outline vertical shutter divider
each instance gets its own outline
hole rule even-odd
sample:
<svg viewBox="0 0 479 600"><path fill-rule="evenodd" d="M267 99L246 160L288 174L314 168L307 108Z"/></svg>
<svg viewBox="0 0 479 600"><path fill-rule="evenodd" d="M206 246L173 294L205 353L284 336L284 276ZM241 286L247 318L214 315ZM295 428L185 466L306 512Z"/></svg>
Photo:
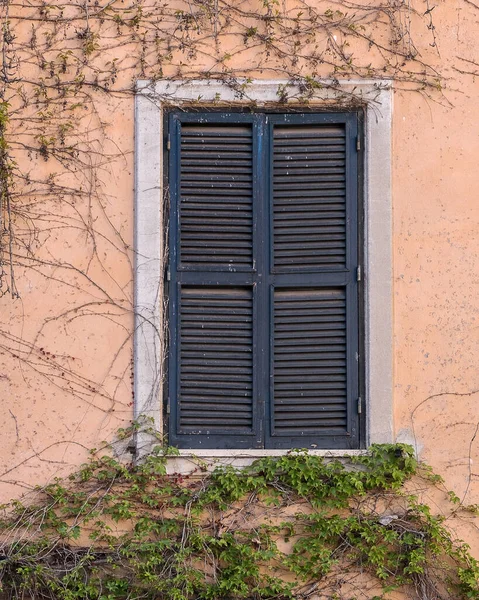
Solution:
<svg viewBox="0 0 479 600"><path fill-rule="evenodd" d="M255 140L254 183L254 219L256 271L254 277L256 309L255 331L257 344L256 349L255 377L257 386L256 390L255 407L260 430L258 437L259 445L264 448L265 427L267 426L266 418L267 404L269 400L268 356L267 345L269 335L267 297L268 291L265 278L268 266L267 257L268 248L267 223L268 212L265 203L265 195L267 188L267 167L268 140L266 126L266 114L255 114L254 129Z"/></svg>

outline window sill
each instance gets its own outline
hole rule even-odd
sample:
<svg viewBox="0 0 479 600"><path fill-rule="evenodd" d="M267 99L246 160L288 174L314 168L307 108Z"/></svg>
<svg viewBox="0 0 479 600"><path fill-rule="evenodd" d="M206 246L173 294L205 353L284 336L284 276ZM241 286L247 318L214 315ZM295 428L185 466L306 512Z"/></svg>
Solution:
<svg viewBox="0 0 479 600"><path fill-rule="evenodd" d="M230 465L234 467L243 467L252 464L255 460L265 457L280 457L288 454L292 450L264 450L260 449L244 450L179 450L179 455L172 455L167 458L167 474L190 475L212 470L218 466L223 466ZM364 449L360 450L344 450L309 450L307 454L323 457L327 459L346 459L357 456L363 456L368 454L368 450Z"/></svg>
<svg viewBox="0 0 479 600"><path fill-rule="evenodd" d="M273 450L254 449L248 450L179 450L179 456L184 457L213 458L254 458L283 456L292 452L292 450L281 449ZM339 457L360 456L368 454L368 450L362 449L347 450L349 449L323 450L308 450L308 454L319 456L330 457L334 458Z"/></svg>

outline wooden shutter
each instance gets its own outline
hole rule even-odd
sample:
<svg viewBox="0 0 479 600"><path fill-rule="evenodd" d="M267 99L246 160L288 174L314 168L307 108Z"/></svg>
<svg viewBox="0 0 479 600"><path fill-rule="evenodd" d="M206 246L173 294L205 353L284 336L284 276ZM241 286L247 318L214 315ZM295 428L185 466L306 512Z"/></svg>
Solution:
<svg viewBox="0 0 479 600"><path fill-rule="evenodd" d="M169 310L170 336L168 389L170 417L170 443L186 448L354 448L360 445L357 405L359 393L359 323L357 269L358 263L358 198L357 151L358 119L356 114L304 114L278 115L227 113L173 113L169 117L171 144L169 160L171 208Z"/></svg>
<svg viewBox="0 0 479 600"><path fill-rule="evenodd" d="M358 261L357 229L358 225L356 148L357 124L355 115L286 115L271 117L270 146L272 226L270 285L272 298L271 333L271 367L270 438L266 441L269 447L301 447L318 448L357 447L359 442L357 406L358 391L358 294L356 276Z"/></svg>
<svg viewBox="0 0 479 600"><path fill-rule="evenodd" d="M241 433L251 430L253 421L252 409L253 377L252 350L252 290L233 287L193 287L183 286L181 290L179 329L180 336L179 395L179 425L181 430L213 431L217 430Z"/></svg>
<svg viewBox="0 0 479 600"><path fill-rule="evenodd" d="M274 295L274 358L274 432L288 436L300 436L317 435L324 428L345 430L347 426L347 402L346 301L344 288L277 288Z"/></svg>
<svg viewBox="0 0 479 600"><path fill-rule="evenodd" d="M253 269L254 131L252 116L219 114L179 115L175 113L170 118L171 143L170 162L171 229L170 242L170 359L169 364L170 442L180 447L203 448L230 448L255 447L260 443L256 438L257 423L254 374L255 336L253 325L255 306Z"/></svg>

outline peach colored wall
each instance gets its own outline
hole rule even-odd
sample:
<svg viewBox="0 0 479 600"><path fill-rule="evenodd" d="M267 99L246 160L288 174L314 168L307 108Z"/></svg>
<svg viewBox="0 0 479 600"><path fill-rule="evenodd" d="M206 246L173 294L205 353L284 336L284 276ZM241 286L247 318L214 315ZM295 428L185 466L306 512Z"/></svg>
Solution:
<svg viewBox="0 0 479 600"><path fill-rule="evenodd" d="M20 299L11 300L6 294L1 300L0 380L2 448L0 455L0 495L4 500L67 472L85 460L89 448L111 439L117 428L132 419L131 367L132 363L133 157L133 95L97 94L94 106L73 110L72 119L84 134L85 161L97 164L93 177L88 166L77 165L71 170L55 159L44 160L36 151L26 151L25 144L34 146L37 125L31 119L41 110L33 102L23 107L17 91L22 81L42 76L29 50L20 49L19 84L9 90L11 105L10 143L21 173L29 175L30 181L18 179L15 190L17 202L35 216L35 236L27 228L26 221L18 217L22 241L33 253L33 260L20 250L16 275ZM475 60L478 12L464 0L441 0L433 10L439 53L431 45L430 31L419 30L419 18L413 16L413 28L418 27L416 42L422 59L439 68L445 74L444 91L407 91L404 84L398 86L394 98L393 137L394 285L394 400L395 430L399 440L415 444L421 457L429 462L466 503L479 503L479 338L478 239L479 141L477 116L479 80L456 69L475 70L457 57ZM174 66L165 66L165 75L198 75L213 64L213 47L209 54L189 59L178 49ZM136 74L129 65L131 45L95 54L98 64L114 57L125 67L115 85L129 87ZM255 65L255 51L234 55L241 38L233 37L223 45L222 52L229 48L236 68L245 69ZM49 190L33 181L47 178L52 172L64 186L74 186L76 193ZM30 23L16 20L13 8L10 17L18 42L31 39ZM377 54L360 45L365 63L378 60ZM273 76L267 69L254 73L260 77ZM417 1L416 8L423 13L425 3ZM316 0L313 4L327 7L332 4Z"/></svg>

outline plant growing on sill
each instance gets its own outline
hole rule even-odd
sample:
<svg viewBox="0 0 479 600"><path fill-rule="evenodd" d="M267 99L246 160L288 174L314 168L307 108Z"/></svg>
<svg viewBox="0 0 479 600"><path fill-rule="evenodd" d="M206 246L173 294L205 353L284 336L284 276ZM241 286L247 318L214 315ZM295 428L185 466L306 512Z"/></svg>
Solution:
<svg viewBox="0 0 479 600"><path fill-rule="evenodd" d="M160 447L140 465L125 465L110 456L92 452L92 459L66 481L60 479L38 491L38 500L33 505L14 501L2 521L1 589L5 598L49 598L61 600L121 600L145 598L170 600L267 599L305 598L320 592L329 598L354 598L354 583L344 584L344 573L367 572L377 598L387 598L391 590L416 589L416 598L479 599L479 566L464 544L454 543L443 522L445 517L436 516L404 487L417 478L436 486L440 480L414 460L412 448L401 444L373 446L368 456L354 457L348 465L308 454L300 449L279 458L263 458L240 470L222 465L207 473L202 463L191 476L166 475L166 461L176 450Z"/></svg>

